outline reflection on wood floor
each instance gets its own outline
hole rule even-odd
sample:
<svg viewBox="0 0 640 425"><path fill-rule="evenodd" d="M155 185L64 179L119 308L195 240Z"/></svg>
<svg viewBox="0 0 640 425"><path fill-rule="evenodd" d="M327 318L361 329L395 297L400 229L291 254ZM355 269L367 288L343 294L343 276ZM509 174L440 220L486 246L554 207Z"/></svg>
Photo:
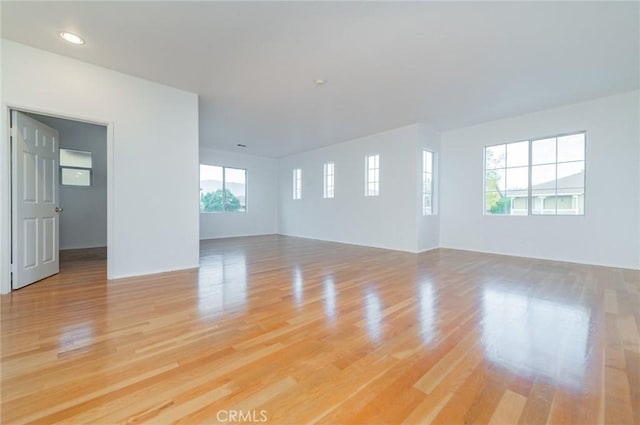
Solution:
<svg viewBox="0 0 640 425"><path fill-rule="evenodd" d="M202 242L201 269L106 282L104 260L67 262L60 274L1 298L2 350L2 423L210 423L257 422L278 424L469 423L640 424L640 272L441 249L419 255L280 236L264 236Z"/></svg>

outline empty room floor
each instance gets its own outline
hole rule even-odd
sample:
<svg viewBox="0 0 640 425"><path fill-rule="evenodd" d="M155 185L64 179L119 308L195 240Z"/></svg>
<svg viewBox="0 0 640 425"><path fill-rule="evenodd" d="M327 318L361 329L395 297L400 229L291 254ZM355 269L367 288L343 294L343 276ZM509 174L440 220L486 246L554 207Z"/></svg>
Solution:
<svg viewBox="0 0 640 425"><path fill-rule="evenodd" d="M70 262L55 276L2 297L2 423L229 423L231 418L274 424L469 423L578 423L640 424L640 350L638 328L640 321L640 272L627 270L442 249L414 254L280 236L262 236L201 242L201 269L106 282L104 260Z"/></svg>

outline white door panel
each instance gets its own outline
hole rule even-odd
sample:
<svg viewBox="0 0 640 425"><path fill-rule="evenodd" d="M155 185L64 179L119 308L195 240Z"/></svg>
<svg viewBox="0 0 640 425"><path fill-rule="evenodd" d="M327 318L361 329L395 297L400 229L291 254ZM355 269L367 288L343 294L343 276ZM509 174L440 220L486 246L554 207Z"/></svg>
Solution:
<svg viewBox="0 0 640 425"><path fill-rule="evenodd" d="M19 288L59 272L59 222L56 210L58 199L58 132L20 112L12 111L12 152L14 165L12 174L13 232L12 238L13 266L13 289Z"/></svg>

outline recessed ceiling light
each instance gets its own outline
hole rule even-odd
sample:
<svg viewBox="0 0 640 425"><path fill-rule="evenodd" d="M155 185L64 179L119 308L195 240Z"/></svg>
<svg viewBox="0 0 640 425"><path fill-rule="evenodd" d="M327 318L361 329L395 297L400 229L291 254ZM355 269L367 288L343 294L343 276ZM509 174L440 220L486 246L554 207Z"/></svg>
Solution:
<svg viewBox="0 0 640 425"><path fill-rule="evenodd" d="M73 44L80 45L84 44L85 42L81 37L75 34L68 32L60 32L59 34L61 38L68 42Z"/></svg>
<svg viewBox="0 0 640 425"><path fill-rule="evenodd" d="M318 86L322 86L326 84L328 82L325 80L321 79L317 79L313 82Z"/></svg>

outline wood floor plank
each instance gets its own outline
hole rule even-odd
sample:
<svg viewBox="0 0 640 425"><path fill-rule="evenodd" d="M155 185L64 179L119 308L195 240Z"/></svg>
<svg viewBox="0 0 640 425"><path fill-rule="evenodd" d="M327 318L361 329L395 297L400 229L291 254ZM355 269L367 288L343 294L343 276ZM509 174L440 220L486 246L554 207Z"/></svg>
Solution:
<svg viewBox="0 0 640 425"><path fill-rule="evenodd" d="M215 423L230 412L239 421L266 418L266 423L387 424L484 424L604 423L640 425L640 271L442 249L416 254L274 235L202 241L200 269L107 281L104 250L66 252L59 274L0 298L0 420L1 424L100 423Z"/></svg>
<svg viewBox="0 0 640 425"><path fill-rule="evenodd" d="M633 415L633 424L640 425L640 354L629 350L625 351L627 371L628 384L630 391L630 398Z"/></svg>
<svg viewBox="0 0 640 425"><path fill-rule="evenodd" d="M503 396L488 424L496 425L513 424L518 423L526 403L526 397L509 390L507 390Z"/></svg>
<svg viewBox="0 0 640 425"><path fill-rule="evenodd" d="M523 411L518 423L522 425L526 425L545 424L549 415L554 395L554 387L545 380L537 380L533 386L530 394L527 398Z"/></svg>

